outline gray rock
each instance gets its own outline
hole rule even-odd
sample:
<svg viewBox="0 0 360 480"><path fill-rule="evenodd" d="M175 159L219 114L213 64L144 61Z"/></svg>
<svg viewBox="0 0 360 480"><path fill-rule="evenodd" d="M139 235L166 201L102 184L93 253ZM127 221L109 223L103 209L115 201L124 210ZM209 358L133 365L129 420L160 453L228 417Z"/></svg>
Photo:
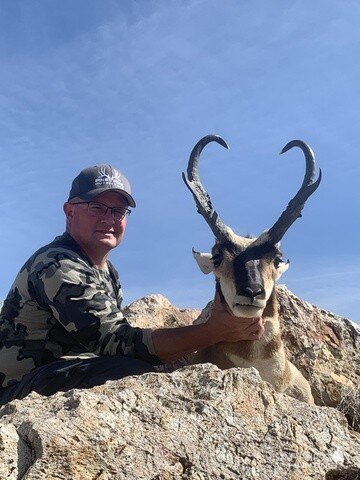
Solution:
<svg viewBox="0 0 360 480"><path fill-rule="evenodd" d="M180 309L172 305L167 298L159 294L152 294L135 301L129 305L125 306L123 311L124 315L131 324L143 328L177 327L192 324L195 319L199 316L201 310L191 309Z"/></svg>
<svg viewBox="0 0 360 480"><path fill-rule="evenodd" d="M349 320L310 304L300 299L282 285L277 287L277 293L279 304L279 311L282 324L283 340L289 351L289 358L301 371L310 383L316 404L338 407L341 403L344 395L349 395L349 389L352 389L354 398L360 396L360 327Z"/></svg>
<svg viewBox="0 0 360 480"><path fill-rule="evenodd" d="M346 422L341 413L332 408L312 406L275 392L269 384L262 382L255 369L233 369L222 371L210 364L186 367L173 373L152 373L113 382L88 390L75 390L45 398L34 393L22 401L17 400L0 409L1 426L0 435L0 479L46 479L78 480L143 479L190 479L195 480L222 479L323 479L330 470L360 469L360 439L349 432Z"/></svg>
<svg viewBox="0 0 360 480"><path fill-rule="evenodd" d="M334 408L312 406L275 392L270 385L261 381L256 369L233 369L222 371L210 364L184 367L171 373L157 373L128 378L88 390L75 390L46 398L33 393L21 401L16 400L0 409L0 480L94 480L127 479L178 480L238 479L335 480L360 480L360 434L350 430L343 414ZM359 328L350 321L302 301L281 285L277 290L284 338L291 359L309 380L318 405L330 405L342 409L353 427L359 428L359 335ZM150 295L126 307L124 313L132 324L143 327L179 326L191 324L201 312L191 309L177 309L162 295ZM189 361L185 359L170 366L170 371Z"/></svg>
<svg viewBox="0 0 360 480"><path fill-rule="evenodd" d="M288 357L299 369L310 382L316 403L320 405L339 407L347 414L350 424L359 430L360 386L360 327L349 320L335 315L298 298L283 285L278 285L277 293L283 341L288 351ZM192 309L179 309L171 305L169 301L161 295L150 295L134 302L125 309L126 315L134 325L144 327L154 327L187 325L195 321L200 311ZM171 371L191 362L191 356L173 363L162 370Z"/></svg>

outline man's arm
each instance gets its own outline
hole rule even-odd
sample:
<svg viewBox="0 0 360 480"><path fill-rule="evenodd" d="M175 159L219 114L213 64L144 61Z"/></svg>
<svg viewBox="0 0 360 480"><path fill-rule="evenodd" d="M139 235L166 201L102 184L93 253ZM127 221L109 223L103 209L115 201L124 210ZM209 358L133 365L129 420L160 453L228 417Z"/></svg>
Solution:
<svg viewBox="0 0 360 480"><path fill-rule="evenodd" d="M152 338L156 354L165 364L194 351L211 346L222 341L233 342L244 340L256 340L260 338L264 332L264 328L262 319L248 318L239 318L231 315L220 302L218 298L216 298L210 317L205 323L200 324L174 328L155 329L152 333Z"/></svg>
<svg viewBox="0 0 360 480"><path fill-rule="evenodd" d="M38 297L41 303L49 306L54 316L71 335L74 340L74 344L81 345L87 350L100 355L124 355L142 359L153 364L170 362L186 354L222 341L254 340L258 337L252 333L263 334L262 320L236 318L230 315L217 297L209 320L204 324L155 330L137 328L130 326L124 318L114 298L108 296L102 283L94 275L93 269L79 259L69 258L63 255L46 264L40 263L41 269L36 274L36 288Z"/></svg>
<svg viewBox="0 0 360 480"><path fill-rule="evenodd" d="M46 258L38 260L33 270L32 277L33 287L38 303L46 309L50 308L53 316L69 334L63 353L65 355L68 350L78 351L82 349L96 354L100 356L109 355L122 355L141 359L155 365L162 362L155 354L151 338L151 329L141 329L130 325L123 316L118 304L118 299L107 291L105 284L97 274L96 270L92 268L81 258L71 257L65 252L60 254L55 250L51 257L48 252ZM53 337L53 341L57 342L57 337ZM58 344L62 344L61 337ZM70 336L73 342L69 341Z"/></svg>

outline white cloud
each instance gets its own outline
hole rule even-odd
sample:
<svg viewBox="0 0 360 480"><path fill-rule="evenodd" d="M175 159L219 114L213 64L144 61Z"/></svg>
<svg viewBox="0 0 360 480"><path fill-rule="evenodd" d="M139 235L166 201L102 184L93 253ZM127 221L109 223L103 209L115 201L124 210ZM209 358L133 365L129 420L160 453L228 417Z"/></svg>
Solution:
<svg viewBox="0 0 360 480"><path fill-rule="evenodd" d="M210 132L221 133L231 145L230 153L209 145L200 168L202 177L223 220L242 233L259 233L275 220L301 182L304 165L295 152L278 160L277 153L290 138L304 138L310 142L324 171L323 183L305 211L303 220L296 223L284 238L284 251L289 251L296 261L307 255L310 261L296 278L288 277L292 288L304 298L351 317L357 313L357 284L348 282L350 265L359 265L359 258L347 260L344 276L339 276L340 267L329 262L344 248L350 253L356 252L358 188L357 140L360 120L357 102L360 68L355 61L360 35L358 27L360 12L356 2L311 1L280 2L275 10L270 2L247 3L231 0L225 3L216 1L112 2L103 1L101 11L92 10L92 18L82 18L80 8L65 2L61 7L67 20L64 24L40 2L35 3L43 14L31 17L32 7L26 9L27 31L18 30L17 42L6 42L11 51L3 55L0 82L0 158L2 170L2 189L0 193L2 232L0 250L8 252L3 261L3 272L13 272L13 264L23 263L32 247L41 245L57 234L63 225L61 204L69 189L74 174L87 165L106 162L118 164L133 182L139 206L129 224L129 240L135 253L143 252L147 265L145 273L141 269L141 262L132 262L115 255L128 277L144 276L134 291L137 296L156 287L183 304L203 304L212 290L201 276L194 276L194 288L187 285L194 275L182 267L193 244L205 249L211 245L212 236L202 218L196 214L193 202L181 179L191 147L199 137ZM311 264L321 251L330 267L321 277L310 278ZM2 291L7 292L12 279L10 273L2 275ZM171 254L173 265L170 272L166 266ZM332 239L340 236L342 240L337 247ZM31 37L29 49L24 43Z"/></svg>

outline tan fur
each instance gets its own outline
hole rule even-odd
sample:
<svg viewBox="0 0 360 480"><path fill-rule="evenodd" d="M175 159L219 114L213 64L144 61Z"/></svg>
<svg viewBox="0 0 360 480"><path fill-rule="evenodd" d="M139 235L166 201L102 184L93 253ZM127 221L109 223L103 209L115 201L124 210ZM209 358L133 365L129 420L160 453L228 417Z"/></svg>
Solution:
<svg viewBox="0 0 360 480"><path fill-rule="evenodd" d="M264 359L270 358L274 357L281 348L282 346L282 342L280 334L275 334L277 335L274 335L273 339L268 342L264 347Z"/></svg>
<svg viewBox="0 0 360 480"><path fill-rule="evenodd" d="M281 337L277 308L276 293L274 287L263 312L263 318L265 322L265 332L261 339L254 341L222 342L197 352L194 358L193 363L212 363L223 369L235 367L255 367L259 372L262 379L270 383L277 391L285 393L301 401L313 404L314 402L309 383L295 366L287 359ZM197 323L202 323L208 318L212 303L207 306Z"/></svg>

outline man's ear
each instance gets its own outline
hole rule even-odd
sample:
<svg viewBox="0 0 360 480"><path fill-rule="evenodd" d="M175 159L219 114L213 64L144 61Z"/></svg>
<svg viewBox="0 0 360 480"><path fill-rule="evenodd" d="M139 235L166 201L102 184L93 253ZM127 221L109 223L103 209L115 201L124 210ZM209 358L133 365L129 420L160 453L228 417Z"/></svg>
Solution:
<svg viewBox="0 0 360 480"><path fill-rule="evenodd" d="M65 202L63 206L63 210L65 214L67 219L71 218L73 215L73 210L72 206L69 202Z"/></svg>

